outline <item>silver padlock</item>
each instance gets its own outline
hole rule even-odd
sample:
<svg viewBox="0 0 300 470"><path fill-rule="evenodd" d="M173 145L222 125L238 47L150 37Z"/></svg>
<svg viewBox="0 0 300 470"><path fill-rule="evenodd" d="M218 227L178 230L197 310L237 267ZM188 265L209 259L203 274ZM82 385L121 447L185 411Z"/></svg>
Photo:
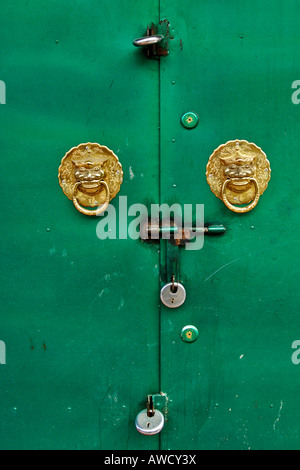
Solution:
<svg viewBox="0 0 300 470"><path fill-rule="evenodd" d="M186 292L184 287L181 283L175 282L170 282L163 286L161 290L160 295L161 300L164 305L170 308L175 308L180 306L185 302L186 296Z"/></svg>
<svg viewBox="0 0 300 470"><path fill-rule="evenodd" d="M149 417L149 412L146 408L138 414L136 418L135 423L137 429L141 434L148 435L154 435L160 433L164 426L164 416L159 410L155 410L153 415Z"/></svg>

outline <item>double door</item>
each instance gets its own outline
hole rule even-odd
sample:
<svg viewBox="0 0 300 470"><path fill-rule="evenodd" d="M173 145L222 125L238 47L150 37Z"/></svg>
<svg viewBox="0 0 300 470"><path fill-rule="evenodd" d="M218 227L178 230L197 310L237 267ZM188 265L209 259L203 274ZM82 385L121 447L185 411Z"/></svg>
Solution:
<svg viewBox="0 0 300 470"><path fill-rule="evenodd" d="M6 103L0 106L3 177L2 275L0 337L6 347L6 364L0 364L1 448L48 449L256 449L299 448L297 388L299 384L298 356L299 302L299 247L297 231L299 208L298 174L299 114L293 83L298 79L299 39L297 1L207 1L184 3L173 0L71 2L54 1L40 4L19 0L3 7L1 31L1 80L6 84ZM62 158L71 147L94 141L114 151L122 165L123 181L119 192L111 202L117 215L116 236L99 237L99 225L105 216L89 217L79 213L63 194L56 176ZM216 147L236 139L252 142L265 151L273 173L267 189L254 209L241 215L229 209L212 193L206 178L206 164ZM197 251L175 246L165 239L152 244L118 232L118 218L124 211L137 204L150 208L152 204L204 206L204 225L223 225L227 232L221 236L204 237L203 247ZM136 430L135 417L145 406L148 395L162 395L165 425L159 434L147 437ZM169 21L168 55L150 58L131 42L145 33L148 24L158 25L163 20ZM178 278L186 291L186 300L179 308L169 308L160 301L160 290L169 280L168 262L175 258ZM182 116L193 112L199 121L195 127L183 126ZM195 341L184 341L182 332L187 325L199 333Z"/></svg>

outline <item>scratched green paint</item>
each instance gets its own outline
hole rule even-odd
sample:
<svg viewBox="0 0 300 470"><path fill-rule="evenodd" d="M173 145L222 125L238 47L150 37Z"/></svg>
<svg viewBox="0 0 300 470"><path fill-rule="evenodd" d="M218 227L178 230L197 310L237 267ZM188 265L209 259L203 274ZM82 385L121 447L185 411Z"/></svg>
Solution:
<svg viewBox="0 0 300 470"><path fill-rule="evenodd" d="M299 53L298 2L277 0L179 2L175 0L133 2L94 0L79 2L19 0L1 6L0 33L1 78L7 86L7 105L0 105L2 181L2 226L1 249L2 273L0 339L6 343L6 365L0 365L0 449L300 449L299 402L300 371L291 360L291 343L299 337L299 246L296 228L299 213L298 162L300 108L291 102L291 83L298 78ZM159 285L165 281L165 244L159 249L133 240L99 240L96 236L97 221L80 215L58 186L57 171L61 158L71 147L87 140L109 146L119 157L125 172L120 195L128 195L128 204L156 202L205 204L205 222L227 226L226 235L205 238L204 248L198 252L180 249L180 274L187 293L187 301L178 311L159 307ZM271 183L254 210L242 216L229 212L208 188L205 177L206 161L217 146L236 137L254 142L266 152L272 167ZM132 44L133 39L142 35L148 22L168 17L173 30L169 57L148 62ZM135 415L144 407L148 393L168 393L168 419L160 436L147 437L138 434L134 426ZM184 325L194 325L200 331L196 342L187 345L179 336ZM200 117L195 129L184 129L179 119L191 110ZM118 197L113 202L118 215Z"/></svg>

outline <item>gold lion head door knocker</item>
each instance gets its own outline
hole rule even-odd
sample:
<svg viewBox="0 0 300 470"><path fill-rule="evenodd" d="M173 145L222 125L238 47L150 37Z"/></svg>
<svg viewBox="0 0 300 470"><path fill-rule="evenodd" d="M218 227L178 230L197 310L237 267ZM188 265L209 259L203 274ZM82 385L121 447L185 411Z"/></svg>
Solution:
<svg viewBox="0 0 300 470"><path fill-rule="evenodd" d="M228 209L238 213L244 213L250 211L257 205L259 198L263 193L267 187L270 177L271 170L269 162L264 152L257 146L244 140L234 140L220 146L216 149L210 157L207 166L206 177L212 191L216 196L222 200Z"/></svg>
<svg viewBox="0 0 300 470"><path fill-rule="evenodd" d="M74 204L77 210L83 214L91 216L96 216L102 213L107 207L110 201L118 192L122 183L123 177L122 167L116 155L109 149L96 143L85 143L71 149L63 158L59 170L58 179L64 193ZM98 209L88 209L96 207Z"/></svg>

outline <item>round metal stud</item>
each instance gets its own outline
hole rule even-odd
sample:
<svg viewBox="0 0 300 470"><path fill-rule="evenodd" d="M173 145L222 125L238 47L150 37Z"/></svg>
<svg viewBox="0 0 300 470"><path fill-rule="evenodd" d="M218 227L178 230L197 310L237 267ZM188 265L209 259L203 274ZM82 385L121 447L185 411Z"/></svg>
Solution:
<svg viewBox="0 0 300 470"><path fill-rule="evenodd" d="M199 119L198 115L196 113L192 112L186 112L181 118L181 123L183 126L184 127L188 129L192 129L196 127L198 125Z"/></svg>
<svg viewBox="0 0 300 470"><path fill-rule="evenodd" d="M196 341L196 340L198 337L199 332L197 328L195 326L191 325L186 325L188 326L184 326L181 331L181 337L184 342L186 342L190 343Z"/></svg>

